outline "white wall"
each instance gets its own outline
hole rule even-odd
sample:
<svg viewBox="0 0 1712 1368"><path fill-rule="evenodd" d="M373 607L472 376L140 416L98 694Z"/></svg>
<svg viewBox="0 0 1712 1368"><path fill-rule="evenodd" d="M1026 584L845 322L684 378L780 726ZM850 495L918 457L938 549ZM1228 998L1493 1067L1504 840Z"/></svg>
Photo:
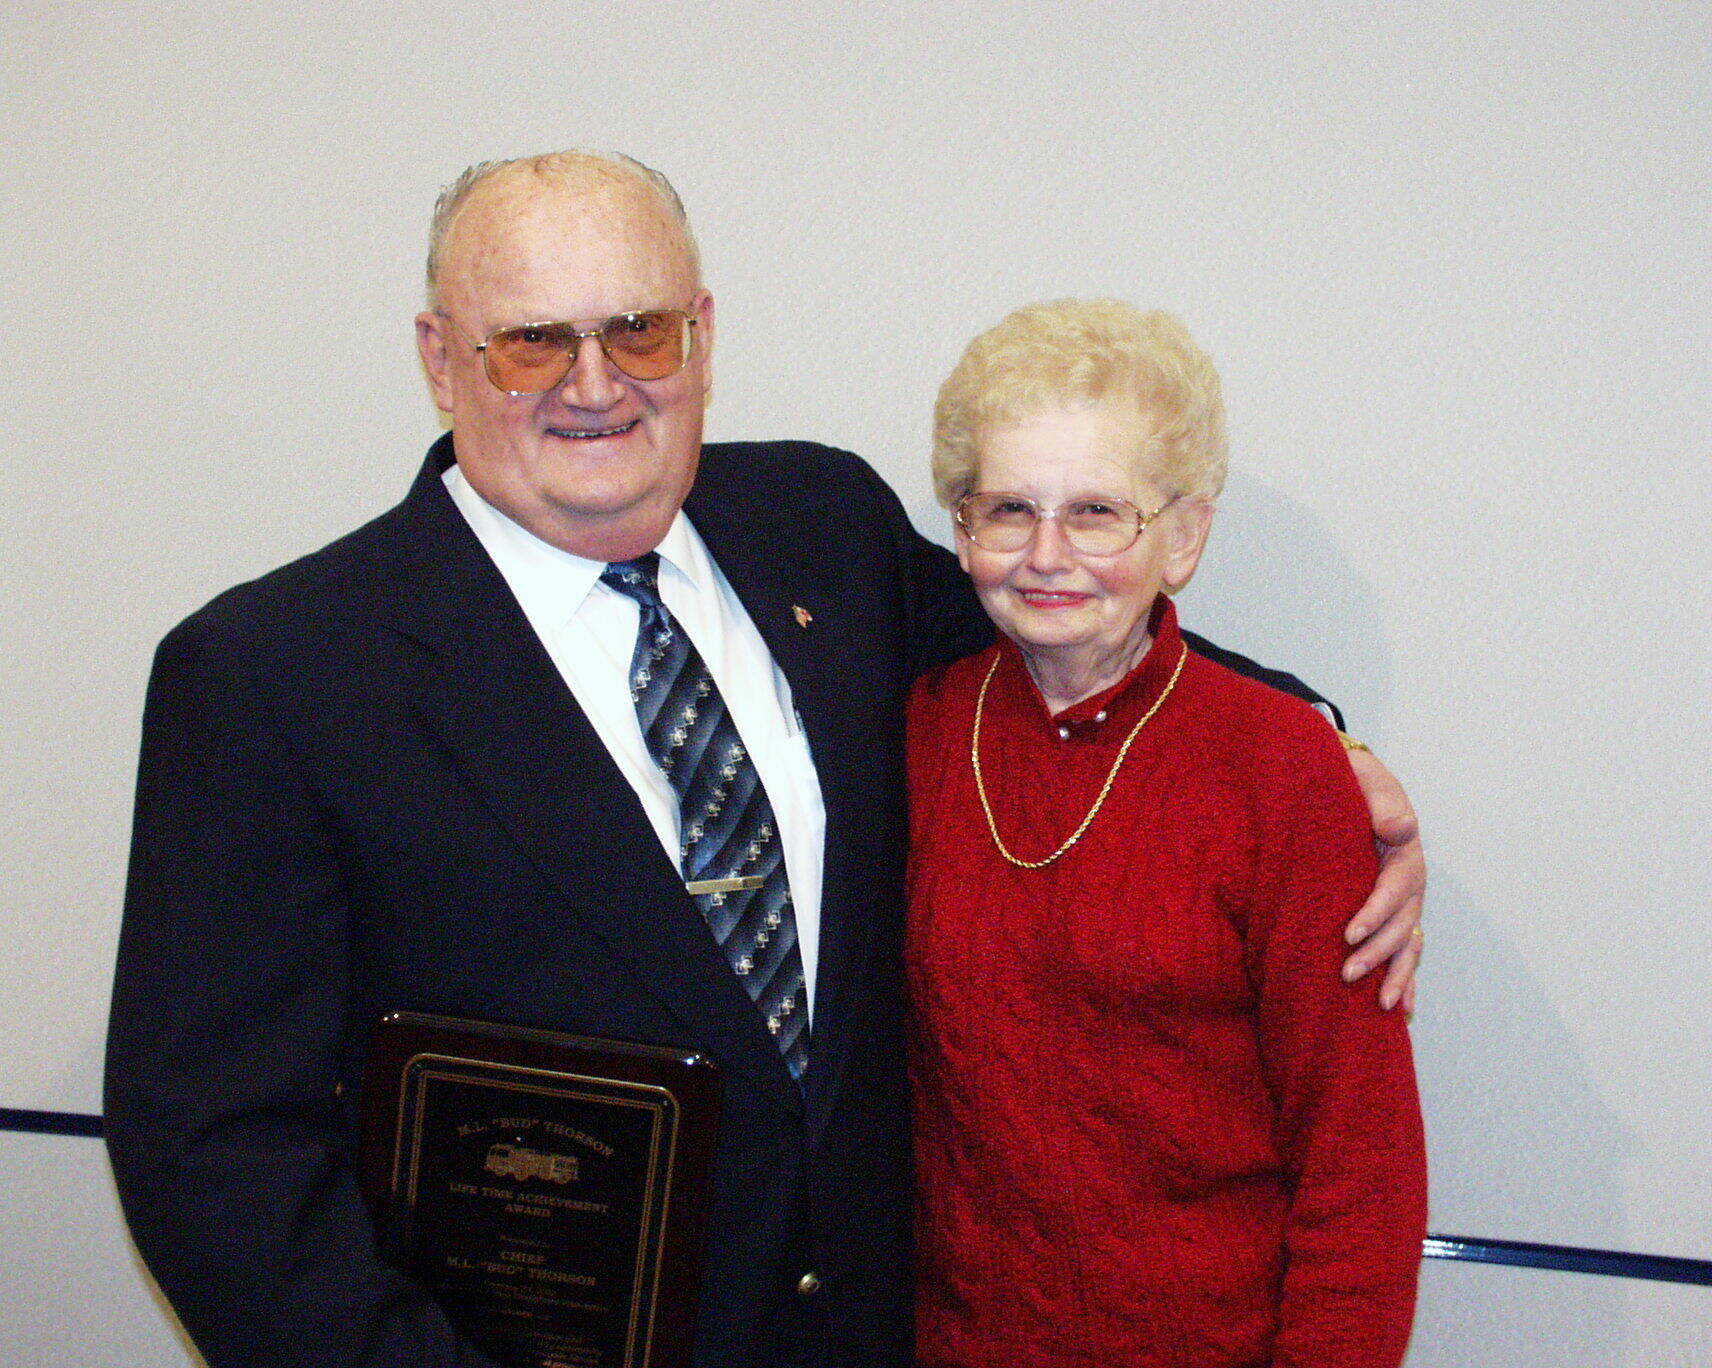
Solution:
<svg viewBox="0 0 1712 1368"><path fill-rule="evenodd" d="M6 189L0 197L4 559L0 595L0 1106L94 1111L141 696L153 641L216 590L317 545L399 497L436 426L410 348L423 228L434 193L468 161L577 143L625 148L672 175L697 221L721 315L714 436L817 436L869 454L938 535L923 469L930 399L964 339L1020 302L1049 294L1113 293L1178 310L1222 364L1237 471L1184 617L1216 638L1299 672L1333 695L1406 780L1427 821L1434 864L1429 967L1416 1033L1435 1165L1435 1230L1712 1258L1712 1040L1703 1009L1712 864L1702 857L1712 749L1708 399L1712 15L1702 4L955 4L862 6L695 3L275 6L15 0L0 20ZM14 1138L0 1145L0 1188L59 1190L0 1231L0 1332L34 1335L16 1362L176 1364L183 1358L125 1259L88 1141ZM1415 1364L1519 1363L1513 1344L1559 1366L1688 1364L1705 1334L1705 1298L1584 1278L1428 1265ZM62 1326L38 1314L41 1270L86 1240L134 1294L98 1297Z"/></svg>

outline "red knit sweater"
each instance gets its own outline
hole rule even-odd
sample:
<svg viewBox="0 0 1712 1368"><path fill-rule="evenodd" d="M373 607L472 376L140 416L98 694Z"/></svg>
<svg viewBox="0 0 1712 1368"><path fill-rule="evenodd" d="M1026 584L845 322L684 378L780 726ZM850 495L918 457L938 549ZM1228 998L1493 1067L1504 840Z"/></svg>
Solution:
<svg viewBox="0 0 1712 1368"><path fill-rule="evenodd" d="M910 705L912 837L908 963L916 1030L912 1062L919 1183L918 1351L923 1368L1179 1366L1191 1368L1396 1368L1407 1344L1425 1216L1424 1142L1403 1016L1378 1010L1376 973L1352 989L1339 980L1343 928L1371 887L1376 868L1366 809L1332 729L1307 706L1190 654L1170 698L1137 737L1098 817L1068 854L1043 870L1016 869L997 854L976 794L969 753L977 691L998 652L982 720L982 772L1001 838L1023 860L1048 856L1089 810L1125 737L1166 685L1183 649L1171 604L1160 600L1151 651L1119 686L1052 718L1010 642L924 677Z"/></svg>

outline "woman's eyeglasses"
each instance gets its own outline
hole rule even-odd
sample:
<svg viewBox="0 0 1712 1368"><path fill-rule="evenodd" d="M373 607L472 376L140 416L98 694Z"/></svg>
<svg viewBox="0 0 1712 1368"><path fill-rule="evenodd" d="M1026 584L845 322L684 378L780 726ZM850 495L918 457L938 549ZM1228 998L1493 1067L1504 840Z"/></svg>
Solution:
<svg viewBox="0 0 1712 1368"><path fill-rule="evenodd" d="M1177 501L1176 496L1151 512L1144 512L1131 502L1118 498L1084 497L1045 510L1027 496L1005 492L987 492L966 494L955 506L955 519L974 544L989 552L1008 553L1022 550L1031 543L1042 520L1057 519L1065 539L1074 550L1090 556L1110 556L1129 549L1152 521Z"/></svg>

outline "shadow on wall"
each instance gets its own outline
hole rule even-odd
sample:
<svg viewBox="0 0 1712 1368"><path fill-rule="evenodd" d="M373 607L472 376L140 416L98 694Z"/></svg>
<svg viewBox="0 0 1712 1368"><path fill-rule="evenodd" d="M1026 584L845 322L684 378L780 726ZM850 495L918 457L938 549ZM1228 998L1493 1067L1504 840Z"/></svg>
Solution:
<svg viewBox="0 0 1712 1368"><path fill-rule="evenodd" d="M1180 607L1185 625L1224 646L1296 674L1336 702L1352 730L1379 748L1386 734L1392 670L1378 597L1346 559L1339 541L1319 514L1249 475L1234 475L1221 498L1206 556Z"/></svg>
<svg viewBox="0 0 1712 1368"><path fill-rule="evenodd" d="M1593 1087L1578 1042L1554 1011L1515 944L1457 880L1435 878L1429 897L1430 952L1413 1036L1425 1107L1433 1187L1431 1228L1441 1233L1618 1249L1628 1247L1623 1184L1637 1145ZM1630 1336L1628 1287L1618 1278L1505 1270L1501 1277L1471 1268L1427 1279L1409 1368L1466 1368L1470 1365L1548 1363L1557 1368L1606 1368L1628 1362L1623 1349Z"/></svg>
<svg viewBox="0 0 1712 1368"><path fill-rule="evenodd" d="M1595 1091L1578 1042L1558 1017L1518 948L1465 887L1439 873L1432 880L1428 903L1429 950L1414 1038L1427 1124L1432 1182L1431 1229L1439 1233L1620 1249L1627 1244L1623 1184L1636 1144ZM1351 728L1382 751L1392 724L1393 660L1378 594L1345 557L1342 541L1318 514L1262 481L1243 475L1232 479L1220 504L1208 556L1183 605L1184 622L1213 640L1300 675L1340 704ZM1457 1368L1544 1362L1556 1368L1609 1368L1620 1363L1630 1333L1627 1288L1621 1280L1458 1265L1453 1276L1429 1263L1409 1368Z"/></svg>

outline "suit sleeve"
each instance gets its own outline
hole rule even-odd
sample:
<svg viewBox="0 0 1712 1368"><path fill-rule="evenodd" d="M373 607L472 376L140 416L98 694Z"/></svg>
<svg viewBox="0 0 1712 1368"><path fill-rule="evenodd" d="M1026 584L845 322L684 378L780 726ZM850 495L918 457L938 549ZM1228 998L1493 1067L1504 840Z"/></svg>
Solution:
<svg viewBox="0 0 1712 1368"><path fill-rule="evenodd" d="M1260 803L1261 845L1249 940L1250 973L1258 989L1261 1058L1276 1107L1275 1144L1295 1186L1286 1233L1286 1270L1272 1368L1397 1368L1407 1346L1426 1214L1426 1175L1422 1126L1407 1028L1401 1014L1379 1009L1376 981L1347 986L1340 981L1341 928L1371 888L1375 859L1363 802L1335 740L1316 721L1293 708L1296 718L1272 753L1252 763L1272 781Z"/></svg>
<svg viewBox="0 0 1712 1368"><path fill-rule="evenodd" d="M377 1260L371 1224L355 1183L350 1124L355 1098L339 1096L349 988L347 888L333 837L250 673L255 663L194 619L168 638L157 655L146 706L130 867L108 1043L106 1101L108 1140L119 1192L137 1247L211 1368L493 1368L491 1362L461 1342L421 1288Z"/></svg>
<svg viewBox="0 0 1712 1368"><path fill-rule="evenodd" d="M1262 665L1247 657L1219 646L1192 632L1184 631L1182 635L1196 653L1228 669L1313 705L1331 710L1333 725L1341 730L1344 725L1342 711L1332 702L1290 673Z"/></svg>
<svg viewBox="0 0 1712 1368"><path fill-rule="evenodd" d="M916 531L895 493L866 462L859 462L862 480L893 545L906 624L906 657L911 678L980 650L993 640L993 629L955 555Z"/></svg>

